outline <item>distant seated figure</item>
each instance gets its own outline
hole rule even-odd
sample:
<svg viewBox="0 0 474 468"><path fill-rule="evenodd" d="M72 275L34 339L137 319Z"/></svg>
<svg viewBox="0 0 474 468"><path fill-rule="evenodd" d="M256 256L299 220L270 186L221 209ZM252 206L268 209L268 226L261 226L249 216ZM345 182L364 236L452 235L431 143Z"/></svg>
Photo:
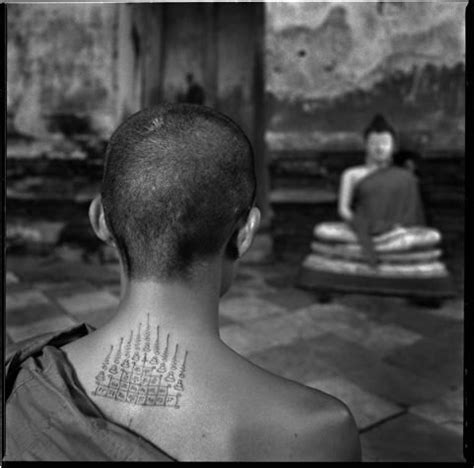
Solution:
<svg viewBox="0 0 474 468"><path fill-rule="evenodd" d="M205 101L205 95L203 87L194 80L194 75L191 73L187 73L186 76L187 89L185 93L179 96L178 100L179 102L204 105Z"/></svg>
<svg viewBox="0 0 474 468"><path fill-rule="evenodd" d="M393 164L392 157L395 147L395 131L382 115L376 115L364 133L366 149L366 159L363 165L346 169L342 174L338 202L338 213L345 223L323 223L315 227L315 235L324 239L359 242L370 265L375 266L378 262L373 240L374 236L386 233L396 228L420 227L426 225L420 197L417 179L411 171Z"/></svg>
<svg viewBox="0 0 474 468"><path fill-rule="evenodd" d="M365 131L366 158L365 164L347 169L342 173L338 203L338 212L343 221L317 223L313 230L314 238L311 244L311 252L304 258L296 282L301 287L321 291L325 301L328 291L338 291L402 296L424 301L427 297L439 306L440 301L455 294L452 279L441 257L441 232L426 225L415 164L410 155L397 152L394 159L395 131L381 115L377 115Z"/></svg>
<svg viewBox="0 0 474 468"><path fill-rule="evenodd" d="M268 372L239 355L222 341L219 334L219 299L230 288L240 259L249 249L259 226L260 212L255 205L256 181L253 151L246 135L231 119L207 107L187 104L165 104L133 114L113 134L107 146L101 194L92 201L88 215L96 235L103 241L117 249L121 268L121 299L112 320L95 330L86 324L29 341L7 354L5 382L6 416L6 460L71 461L360 461L360 442L354 419L345 404L328 394Z"/></svg>

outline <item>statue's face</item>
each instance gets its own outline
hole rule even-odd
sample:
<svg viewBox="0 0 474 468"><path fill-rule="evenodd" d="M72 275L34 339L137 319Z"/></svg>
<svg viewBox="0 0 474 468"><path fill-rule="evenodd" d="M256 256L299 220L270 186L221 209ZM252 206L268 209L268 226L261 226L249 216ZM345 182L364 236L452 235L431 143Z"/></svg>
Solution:
<svg viewBox="0 0 474 468"><path fill-rule="evenodd" d="M394 149L394 141L391 133L387 132L375 133L377 132L370 132L367 138L366 145L367 153L370 159L374 162L379 163L383 163L390 162Z"/></svg>

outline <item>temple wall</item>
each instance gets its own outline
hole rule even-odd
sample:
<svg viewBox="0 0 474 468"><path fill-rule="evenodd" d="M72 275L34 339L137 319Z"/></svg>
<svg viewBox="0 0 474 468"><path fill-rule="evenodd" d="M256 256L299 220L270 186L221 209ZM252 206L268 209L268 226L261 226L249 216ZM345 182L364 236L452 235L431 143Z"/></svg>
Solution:
<svg viewBox="0 0 474 468"><path fill-rule="evenodd" d="M464 28L465 2L378 2L267 3L266 8L266 91L268 116L266 138L269 150L348 150L361 147L360 133L375 112L383 112L401 133L402 143L427 151L462 149L464 142L464 105L465 33Z"/></svg>
<svg viewBox="0 0 474 468"><path fill-rule="evenodd" d="M13 126L17 131L38 138L43 138L54 132L54 117L61 114L86 116L105 133L109 133L117 119L116 97L117 83L115 68L117 49L115 41L117 22L117 5L87 4L51 4L33 5L9 4L7 10L7 106L10 130Z"/></svg>

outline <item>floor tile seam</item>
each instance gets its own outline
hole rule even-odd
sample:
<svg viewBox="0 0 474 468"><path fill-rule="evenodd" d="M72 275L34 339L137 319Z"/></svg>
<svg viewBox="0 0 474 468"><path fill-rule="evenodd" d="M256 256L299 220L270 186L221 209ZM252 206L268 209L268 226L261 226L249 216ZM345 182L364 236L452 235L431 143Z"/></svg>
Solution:
<svg viewBox="0 0 474 468"><path fill-rule="evenodd" d="M222 313L219 309L219 313L224 317L231 320L240 325L243 325L249 323L254 323L263 321L268 320L272 318L284 316L286 312L285 310L281 311L273 312L263 317L246 319L247 320L239 320L232 316L228 314Z"/></svg>
<svg viewBox="0 0 474 468"><path fill-rule="evenodd" d="M456 364L464 369L464 359L459 360L452 358L448 361L446 361L438 368L431 367L421 373L416 373L417 376L423 379L431 382L435 384L445 384L445 378L438 377L441 372L451 371L457 367ZM414 367L410 363L398 362L392 357L392 353L385 356L381 356L381 362L385 365L392 367L405 372L407 371L414 374L413 369ZM423 365L423 360L421 359L416 361ZM410 346L409 344L403 351Z"/></svg>
<svg viewBox="0 0 474 468"><path fill-rule="evenodd" d="M445 425L451 423L458 424L462 425L464 428L464 419L444 419L438 420L432 419L421 413L411 411L409 408L408 412L409 414L414 415L423 419L431 423L441 427L446 430L447 430L456 434L458 434L458 432L454 429L453 429Z"/></svg>
<svg viewBox="0 0 474 468"><path fill-rule="evenodd" d="M79 324L80 323L74 315L68 312L66 308L61 305L57 299L53 296L47 295L46 293L42 293L48 296L47 297L51 303L55 305L66 317L72 319L75 323Z"/></svg>
<svg viewBox="0 0 474 468"><path fill-rule="evenodd" d="M54 281L50 283L59 284L59 286L46 289L45 290L37 288L33 282L33 286L36 290L40 291L44 294L49 298L55 299L57 297L67 297L73 295L79 294L85 292L94 292L98 289L97 286L92 283L86 279L82 279L79 281L68 281L66 286L60 286L61 282L56 282ZM79 284L79 288L77 293L73 294L66 294L65 296L53 294L52 291L61 292L62 289L66 290L70 290L74 289L73 284L75 283ZM90 288L90 290L84 290L80 288Z"/></svg>
<svg viewBox="0 0 474 468"><path fill-rule="evenodd" d="M397 374L401 374L409 377L421 382L425 385L433 385L443 389L445 394L453 390L450 385L446 384L443 380L438 380L429 378L424 375L420 375L407 368L404 368L390 364L384 361L380 361L379 364L382 366L383 370L388 372L393 375ZM415 406L412 404L408 405L406 401L398 401L394 400L395 403L400 406ZM354 373L349 371L351 375L357 376L360 372L356 370ZM416 403L416 405L420 404L424 404L427 400ZM341 371L343 370L341 367Z"/></svg>
<svg viewBox="0 0 474 468"><path fill-rule="evenodd" d="M398 412L394 414L390 415L371 424L362 429L359 429L359 434L364 434L384 424L400 417L407 414L408 413L408 409L407 408L403 408Z"/></svg>
<svg viewBox="0 0 474 468"><path fill-rule="evenodd" d="M87 283L94 288L93 290L84 292L78 292L77 295L84 294L92 294L104 292L114 297L114 299L117 299L117 303L114 305L106 307L102 307L90 310L89 313L99 313L102 311L107 310L111 308L117 308L121 298L111 292L106 288L102 287L90 282ZM48 299L53 303L59 307L68 317L72 317L77 323L81 323L77 319L76 315L68 311L66 307L59 302L61 298L56 296L52 294L47 294Z"/></svg>
<svg viewBox="0 0 474 468"><path fill-rule="evenodd" d="M346 366L342 365L338 362L332 360L330 356L319 357L319 360L328 366L334 369L339 373L345 376L350 381L359 386L370 393L372 393L377 396L387 399L387 394L383 392L379 392L374 389L373 384L360 386L360 381L357 377L360 373L360 371L348 370ZM382 365L383 369L392 374L400 372L423 382L424 383L439 386L443 386L438 382L434 381L418 375L407 369L400 369L379 360L379 364ZM407 408L414 405L412 403L408 403L406 399L402 400L392 400L391 401L398 406L403 408ZM450 390L448 386L445 386L445 394ZM415 404L421 404L425 402L421 401ZM331 332L325 335L332 335ZM320 335L320 338L324 335Z"/></svg>
<svg viewBox="0 0 474 468"><path fill-rule="evenodd" d="M306 333L299 327L292 328L292 332L297 333L288 340L290 341L285 340L273 345L269 348L262 348L262 352L267 350L271 348L282 346L289 346L297 343L301 340L310 340L318 337L329 332L326 330L318 330L313 333ZM283 317L279 315L274 314L274 315L263 318L240 322L236 322L244 332L249 334L257 339L262 334L256 332L252 327L252 325L268 322L270 320Z"/></svg>
<svg viewBox="0 0 474 468"><path fill-rule="evenodd" d="M448 395L454 396L452 395L460 389L458 388L455 389L446 391L446 392L439 396L431 398L430 400L427 400L422 403L419 403L415 405L411 405L411 407L434 404L440 402L442 402L446 397L450 396ZM463 391L463 396L461 397L464 397L464 388Z"/></svg>

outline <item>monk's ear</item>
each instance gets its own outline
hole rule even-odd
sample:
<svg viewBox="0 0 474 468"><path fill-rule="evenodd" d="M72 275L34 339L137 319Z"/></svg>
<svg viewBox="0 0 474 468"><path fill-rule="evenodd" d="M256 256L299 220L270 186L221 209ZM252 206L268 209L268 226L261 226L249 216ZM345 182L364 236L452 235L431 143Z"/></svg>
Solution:
<svg viewBox="0 0 474 468"><path fill-rule="evenodd" d="M94 231L98 238L110 245L115 247L115 243L105 221L105 217L102 203L100 193L92 201L89 208L89 219L92 227Z"/></svg>
<svg viewBox="0 0 474 468"><path fill-rule="evenodd" d="M238 232L236 245L238 252L238 256L241 257L248 251L252 243L260 225L261 215L259 208L253 207L250 211L244 226Z"/></svg>

